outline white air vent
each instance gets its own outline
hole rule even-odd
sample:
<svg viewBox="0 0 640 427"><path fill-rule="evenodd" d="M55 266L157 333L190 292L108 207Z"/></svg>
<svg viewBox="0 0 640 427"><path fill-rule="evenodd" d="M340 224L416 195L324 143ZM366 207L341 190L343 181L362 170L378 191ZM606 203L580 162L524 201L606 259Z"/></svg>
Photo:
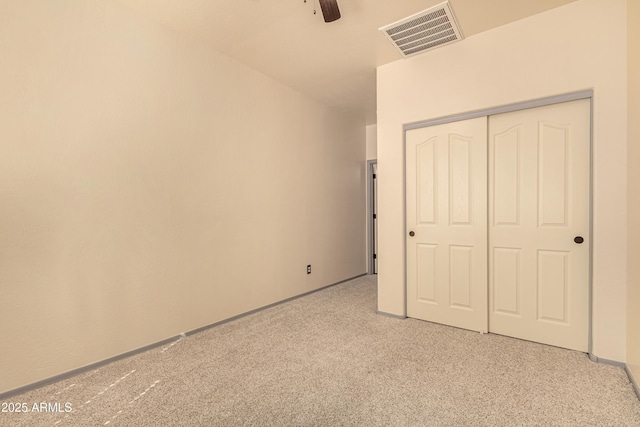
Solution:
<svg viewBox="0 0 640 427"><path fill-rule="evenodd" d="M458 27L448 1L379 29L404 57L413 55L463 39L463 35Z"/></svg>

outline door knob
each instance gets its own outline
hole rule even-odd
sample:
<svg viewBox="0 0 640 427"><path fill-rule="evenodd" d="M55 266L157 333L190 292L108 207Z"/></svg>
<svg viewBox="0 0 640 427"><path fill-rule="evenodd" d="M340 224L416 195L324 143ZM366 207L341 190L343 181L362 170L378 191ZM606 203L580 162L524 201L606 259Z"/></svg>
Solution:
<svg viewBox="0 0 640 427"><path fill-rule="evenodd" d="M581 236L577 236L574 238L574 242L578 244L582 244L584 242L584 238Z"/></svg>
<svg viewBox="0 0 640 427"><path fill-rule="evenodd" d="M410 231L409 234L411 237L415 236L415 232L414 231Z"/></svg>

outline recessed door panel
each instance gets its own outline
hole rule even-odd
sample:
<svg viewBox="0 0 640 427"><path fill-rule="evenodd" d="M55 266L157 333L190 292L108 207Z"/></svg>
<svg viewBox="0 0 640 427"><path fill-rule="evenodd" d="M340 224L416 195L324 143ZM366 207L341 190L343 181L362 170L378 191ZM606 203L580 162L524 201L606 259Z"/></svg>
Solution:
<svg viewBox="0 0 640 427"><path fill-rule="evenodd" d="M568 204L568 181L570 172L569 151L569 131L570 125L564 125L557 123L543 122L539 124L538 140L539 160L538 166L539 182L538 202L539 214L539 226L567 226Z"/></svg>
<svg viewBox="0 0 640 427"><path fill-rule="evenodd" d="M567 311L568 305L567 297L569 281L568 269L569 265L569 252L561 251L553 251L539 250L538 255L537 296L537 319L545 321L558 322L566 324L568 320L568 315Z"/></svg>
<svg viewBox="0 0 640 427"><path fill-rule="evenodd" d="M415 195L418 201L418 222L422 224L432 224L436 222L436 214L438 207L436 195L437 174L436 153L437 136L420 144L416 150L416 168L418 175L418 185L416 188L420 190Z"/></svg>
<svg viewBox="0 0 640 427"><path fill-rule="evenodd" d="M432 304L438 304L436 297L435 275L436 269L436 245L422 244L417 244L417 267L418 267L416 280L418 284L417 289L417 298L420 302Z"/></svg>
<svg viewBox="0 0 640 427"><path fill-rule="evenodd" d="M497 247L493 249L493 278L492 282L493 288L491 292L492 298L492 312L510 316L520 316L520 285L521 280L520 263L521 250L517 249Z"/></svg>
<svg viewBox="0 0 640 427"><path fill-rule="evenodd" d="M519 224L519 216L520 166L519 157L521 132L519 126L515 126L499 134L495 135L494 139L493 164L493 191L495 195L493 200L494 222L494 226L509 225L515 225Z"/></svg>
<svg viewBox="0 0 640 427"><path fill-rule="evenodd" d="M450 224L455 225L471 225L472 212L471 183L472 172L471 167L471 154L470 145L472 138L464 137L460 135L452 134L449 139L450 181Z"/></svg>
<svg viewBox="0 0 640 427"><path fill-rule="evenodd" d="M450 305L454 308L466 310L473 310L472 301L472 282L473 269L472 262L473 248L465 246L451 246L449 255L450 263Z"/></svg>

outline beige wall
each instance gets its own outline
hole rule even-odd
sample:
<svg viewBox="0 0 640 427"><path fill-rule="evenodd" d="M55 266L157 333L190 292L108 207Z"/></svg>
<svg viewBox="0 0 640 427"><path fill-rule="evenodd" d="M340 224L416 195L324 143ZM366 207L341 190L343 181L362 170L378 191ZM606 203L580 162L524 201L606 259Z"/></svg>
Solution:
<svg viewBox="0 0 640 427"><path fill-rule="evenodd" d="M403 124L459 113L587 89L594 89L594 203L593 324L594 354L601 358L624 361L626 356L627 228L626 206L627 96L626 73L626 0L580 0L560 8L482 33L446 47L409 59L397 61L378 68L378 163L380 175L384 177L379 184L380 241L379 289L379 311L399 315L405 315L404 198Z"/></svg>
<svg viewBox="0 0 640 427"><path fill-rule="evenodd" d="M629 202L629 249L628 260L629 283L627 311L628 316L627 333L627 363L636 381L640 385L640 166L640 108L640 2L636 0L628 0L628 47L629 105L628 116L629 120L628 157L628 164L629 182L628 186Z"/></svg>
<svg viewBox="0 0 640 427"><path fill-rule="evenodd" d="M364 273L365 141L364 123L355 123L271 79L141 16L112 0L20 0L0 3L0 279L0 393L28 384L290 297ZM306 276L306 264L313 264L313 274Z"/></svg>
<svg viewBox="0 0 640 427"><path fill-rule="evenodd" d="M377 125L367 125L366 128L366 160L373 160L377 158Z"/></svg>

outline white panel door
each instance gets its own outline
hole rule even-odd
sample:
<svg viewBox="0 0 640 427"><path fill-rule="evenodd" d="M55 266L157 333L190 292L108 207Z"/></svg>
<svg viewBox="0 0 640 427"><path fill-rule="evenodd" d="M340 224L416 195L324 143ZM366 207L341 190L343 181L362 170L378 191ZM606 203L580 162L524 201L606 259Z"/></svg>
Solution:
<svg viewBox="0 0 640 427"><path fill-rule="evenodd" d="M489 122L489 331L495 333L586 352L588 348L589 300L589 246L590 100L581 100L492 116Z"/></svg>
<svg viewBox="0 0 640 427"><path fill-rule="evenodd" d="M488 327L487 306L487 118L483 117L475 119L406 131L407 275L407 316L486 333Z"/></svg>

